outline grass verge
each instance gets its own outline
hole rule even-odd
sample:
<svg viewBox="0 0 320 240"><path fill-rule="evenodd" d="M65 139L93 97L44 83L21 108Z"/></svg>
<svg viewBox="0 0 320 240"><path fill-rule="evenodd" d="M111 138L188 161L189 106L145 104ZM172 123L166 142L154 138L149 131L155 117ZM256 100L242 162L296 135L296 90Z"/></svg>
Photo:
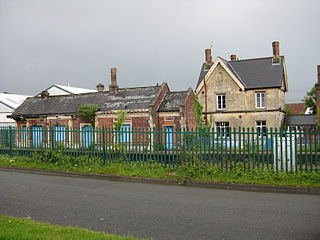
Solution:
<svg viewBox="0 0 320 240"><path fill-rule="evenodd" d="M64 227L53 225L46 223L41 223L26 219L4 216L0 216L0 240L65 240L125 240L138 240L137 238L129 237L125 237L114 235L107 234L100 232L96 232L84 229L77 228L71 227Z"/></svg>
<svg viewBox="0 0 320 240"><path fill-rule="evenodd" d="M96 163L87 163L85 159L79 157L75 158L57 155L58 159L45 156L26 157L18 156L10 157L6 155L0 155L0 165L53 170L58 170L68 172L73 172L92 173L105 174L119 176L133 176L149 178L176 179L183 181L188 180L197 180L217 182L237 183L256 184L266 185L285 186L320 187L320 172L276 172L270 169L260 168L245 169L239 164L235 165L229 170L215 166L211 166L205 163L196 163L193 165L181 165L171 168L151 161L146 163L117 161L108 163L106 166L101 166L96 160Z"/></svg>

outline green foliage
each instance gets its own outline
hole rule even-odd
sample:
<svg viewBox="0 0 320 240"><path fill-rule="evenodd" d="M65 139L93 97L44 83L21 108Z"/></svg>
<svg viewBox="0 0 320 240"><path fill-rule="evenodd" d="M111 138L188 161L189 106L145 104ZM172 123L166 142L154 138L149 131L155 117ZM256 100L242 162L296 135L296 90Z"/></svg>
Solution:
<svg viewBox="0 0 320 240"><path fill-rule="evenodd" d="M286 115L292 115L292 110L287 106L289 105L285 105L285 111Z"/></svg>
<svg viewBox="0 0 320 240"><path fill-rule="evenodd" d="M65 149L61 144L56 150L39 151L34 153L33 156L34 159L43 163L47 163L56 165L57 166L69 167L76 166L83 166L85 165L85 161L83 161L84 159L80 157L69 156L64 153Z"/></svg>
<svg viewBox="0 0 320 240"><path fill-rule="evenodd" d="M316 90L314 86L310 91L307 92L307 94L302 101L305 103L306 107L310 107L314 109L314 111L317 111L316 106Z"/></svg>
<svg viewBox="0 0 320 240"><path fill-rule="evenodd" d="M89 122L94 128L95 122L95 114L99 109L100 108L96 105L92 104L84 104L82 105L81 105L77 112L77 117L84 121Z"/></svg>
<svg viewBox="0 0 320 240"><path fill-rule="evenodd" d="M198 94L194 94L194 110L196 121L197 127L203 126L202 125L202 116L203 106L200 104Z"/></svg>
<svg viewBox="0 0 320 240"><path fill-rule="evenodd" d="M120 129L123 125L124 121L125 120L127 116L125 112L121 111L120 111L118 115L118 120L114 122L113 123L114 127L114 131L115 129L116 131Z"/></svg>

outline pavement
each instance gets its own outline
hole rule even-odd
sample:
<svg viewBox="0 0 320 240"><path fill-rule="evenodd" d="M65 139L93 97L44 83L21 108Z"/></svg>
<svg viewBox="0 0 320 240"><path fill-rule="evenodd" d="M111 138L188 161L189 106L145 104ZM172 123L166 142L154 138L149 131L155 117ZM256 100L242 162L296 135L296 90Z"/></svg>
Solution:
<svg viewBox="0 0 320 240"><path fill-rule="evenodd" d="M122 235L131 235L142 238L151 238L159 240L224 239L320 239L320 196L309 194L295 194L254 192L208 188L187 187L129 182L111 181L104 179L98 179L71 177L0 170L0 214L29 218L39 221L48 222L64 226L73 226Z"/></svg>

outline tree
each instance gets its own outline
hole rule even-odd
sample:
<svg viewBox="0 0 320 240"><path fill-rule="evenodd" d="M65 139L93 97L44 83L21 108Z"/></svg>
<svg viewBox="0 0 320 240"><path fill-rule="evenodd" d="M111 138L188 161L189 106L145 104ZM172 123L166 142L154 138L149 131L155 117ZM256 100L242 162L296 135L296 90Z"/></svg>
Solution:
<svg viewBox="0 0 320 240"><path fill-rule="evenodd" d="M196 121L197 128L210 128L212 127L213 119L212 115L210 115L209 119L205 119L205 121L203 121L202 114L203 106L200 104L199 99L197 94L194 94L194 110Z"/></svg>
<svg viewBox="0 0 320 240"><path fill-rule="evenodd" d="M125 112L121 111L120 111L118 115L118 120L113 122L114 127L114 131L115 129L116 131L120 129L123 125L124 121L126 118L127 117Z"/></svg>
<svg viewBox="0 0 320 240"><path fill-rule="evenodd" d="M314 113L315 113L317 109L316 108L316 98L317 96L315 87L314 87L309 91L308 90L307 94L302 101L304 102L307 108L309 107L313 109Z"/></svg>
<svg viewBox="0 0 320 240"><path fill-rule="evenodd" d="M95 114L99 109L100 108L96 105L92 104L82 104L77 112L77 117L84 121L92 123L91 124L93 128L95 125Z"/></svg>

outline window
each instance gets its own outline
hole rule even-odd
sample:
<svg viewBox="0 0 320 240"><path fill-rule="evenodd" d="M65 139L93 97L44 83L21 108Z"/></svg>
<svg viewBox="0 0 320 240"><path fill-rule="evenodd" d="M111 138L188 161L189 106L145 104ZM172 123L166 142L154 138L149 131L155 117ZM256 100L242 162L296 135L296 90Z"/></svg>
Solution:
<svg viewBox="0 0 320 240"><path fill-rule="evenodd" d="M26 126L22 126L21 130L22 134L21 142L25 144L27 143L28 139L28 128Z"/></svg>
<svg viewBox="0 0 320 240"><path fill-rule="evenodd" d="M229 122L216 122L216 128L218 135L218 136L223 137L228 136L230 135L230 131Z"/></svg>
<svg viewBox="0 0 320 240"><path fill-rule="evenodd" d="M217 108L218 110L222 110L226 109L226 95L224 94L221 94L217 95Z"/></svg>
<svg viewBox="0 0 320 240"><path fill-rule="evenodd" d="M131 125L127 124L126 124L122 126L121 126L119 130L117 132L117 142L120 143L129 143L131 140L131 135L130 137L131 131Z"/></svg>
<svg viewBox="0 0 320 240"><path fill-rule="evenodd" d="M64 126L54 126L54 130L55 142L64 142L66 138L66 127Z"/></svg>
<svg viewBox="0 0 320 240"><path fill-rule="evenodd" d="M266 133L267 131L266 125L266 121L257 121L256 124L256 129L258 133Z"/></svg>
<svg viewBox="0 0 320 240"><path fill-rule="evenodd" d="M259 108L265 108L265 92L256 92L256 107Z"/></svg>

